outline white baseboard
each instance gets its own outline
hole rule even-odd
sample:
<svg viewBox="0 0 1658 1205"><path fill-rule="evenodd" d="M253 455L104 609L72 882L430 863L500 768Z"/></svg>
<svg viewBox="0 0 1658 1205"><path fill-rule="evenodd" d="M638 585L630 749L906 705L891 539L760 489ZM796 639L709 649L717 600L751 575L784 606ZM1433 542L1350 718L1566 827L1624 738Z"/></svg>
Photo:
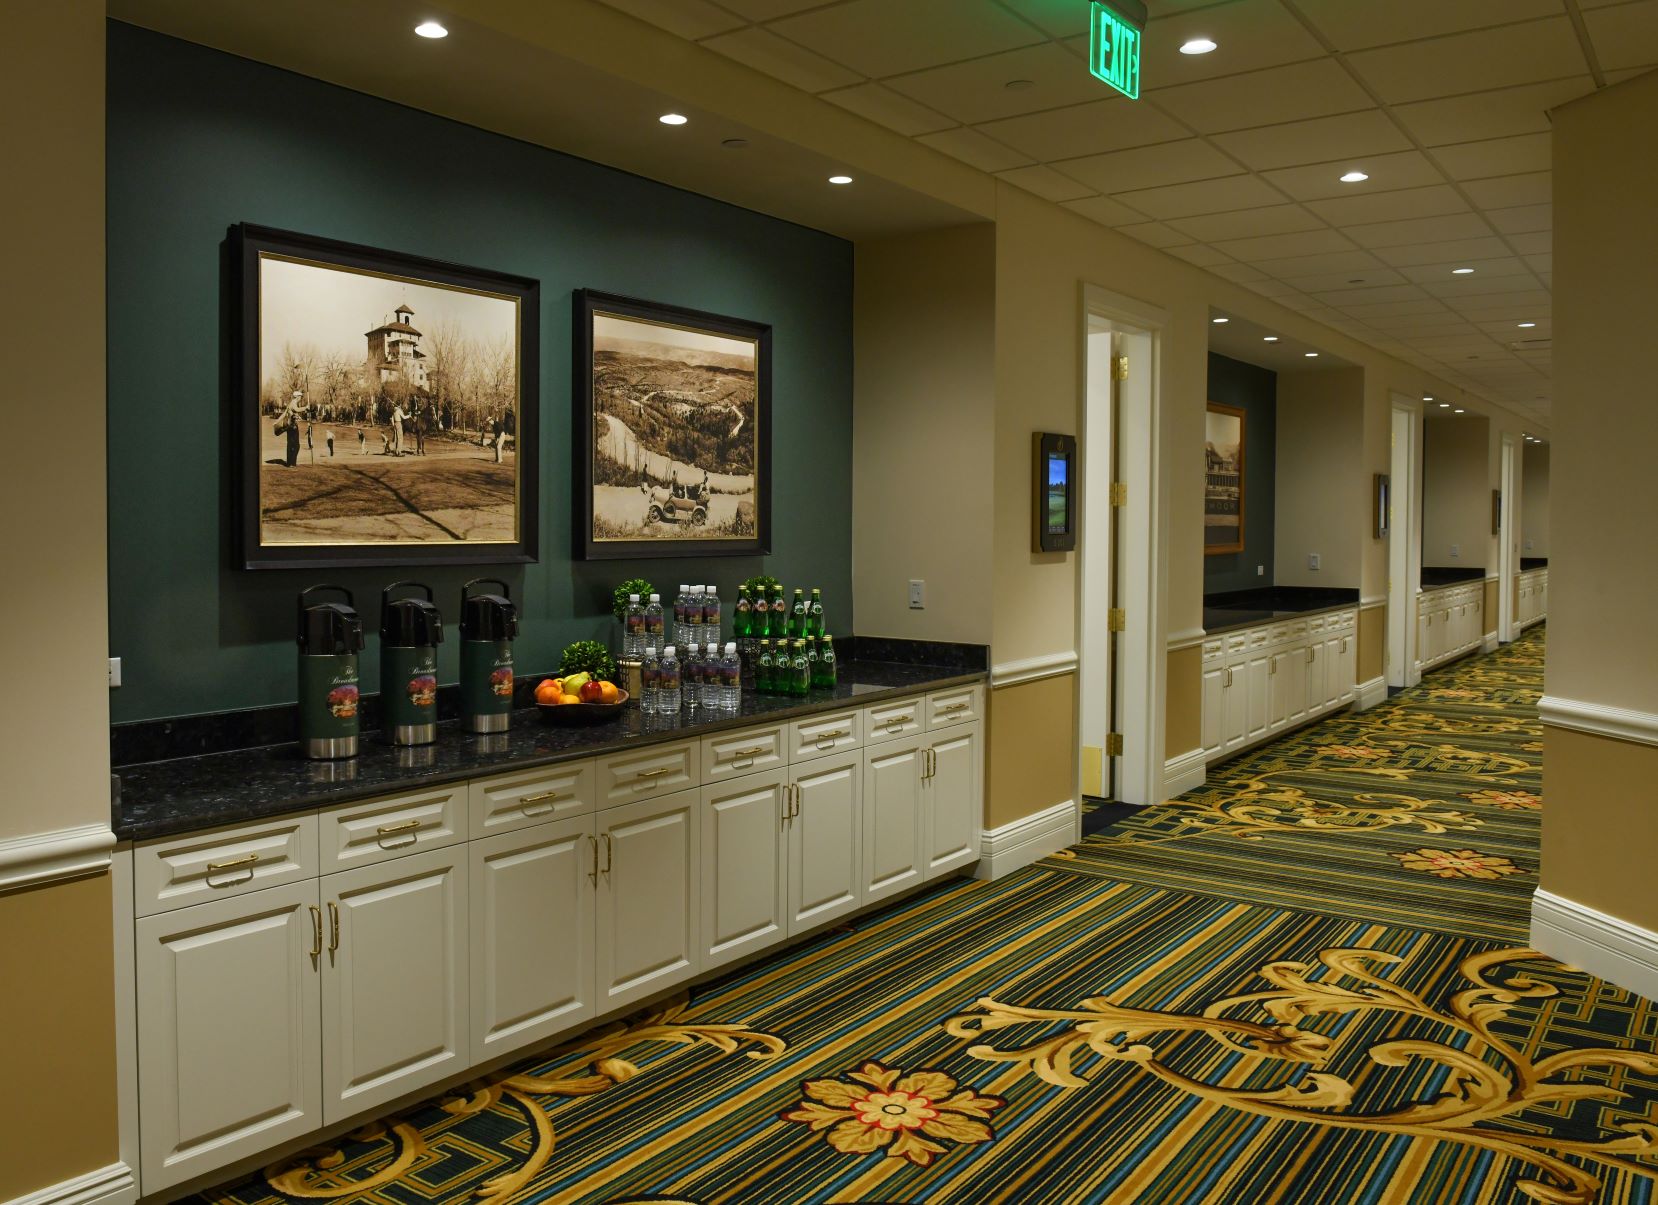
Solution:
<svg viewBox="0 0 1658 1205"><path fill-rule="evenodd" d="M1068 800L1044 810L983 833L981 840L981 858L973 872L975 879L996 879L1073 844L1077 837L1079 810L1075 801Z"/></svg>
<svg viewBox="0 0 1658 1205"><path fill-rule="evenodd" d="M74 1178L54 1184L0 1204L5 1205L128 1205L137 1200L138 1192L136 1180L131 1169L124 1163L118 1162Z"/></svg>
<svg viewBox="0 0 1658 1205"><path fill-rule="evenodd" d="M1538 702L1539 717L1546 726L1568 729L1643 744L1658 745L1658 712L1648 712L1599 704L1557 696L1545 695Z"/></svg>
<svg viewBox="0 0 1658 1205"><path fill-rule="evenodd" d="M108 824L92 824L7 839L0 842L0 892L103 872L108 867L115 838Z"/></svg>
<svg viewBox="0 0 1658 1205"><path fill-rule="evenodd" d="M1361 711L1371 708L1386 700L1388 696L1388 685L1385 674L1368 681L1357 685L1355 695L1355 709Z"/></svg>
<svg viewBox="0 0 1658 1205"><path fill-rule="evenodd" d="M1499 641L1498 634L1493 631L1484 634L1481 647L1482 652L1489 652L1493 651L1499 647Z"/></svg>
<svg viewBox="0 0 1658 1205"><path fill-rule="evenodd" d="M1604 980L1649 999L1658 999L1658 934L1539 888L1534 894L1531 915L1531 941L1534 948L1558 960L1580 968Z"/></svg>
<svg viewBox="0 0 1658 1205"><path fill-rule="evenodd" d="M1205 784L1207 760L1204 749L1200 747L1166 761L1164 771L1164 795L1168 798L1173 798L1186 792L1200 788Z"/></svg>

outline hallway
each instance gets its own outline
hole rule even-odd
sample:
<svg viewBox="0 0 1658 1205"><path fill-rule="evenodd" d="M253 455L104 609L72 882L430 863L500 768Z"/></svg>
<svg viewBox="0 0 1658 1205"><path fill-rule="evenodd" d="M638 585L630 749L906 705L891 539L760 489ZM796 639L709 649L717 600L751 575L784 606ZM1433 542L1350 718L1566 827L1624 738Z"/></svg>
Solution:
<svg viewBox="0 0 1658 1205"><path fill-rule="evenodd" d="M378 1203L469 1200L574 1202L1085 1201L1183 1205L1199 1202L1651 1202L1658 1187L1658 1005L1523 950L1526 908L1535 879L1540 786L1537 713L1545 635L1537 628L1509 648L1446 668L1370 713L1340 715L1222 767L1208 788L1138 815L1057 856L994 883L955 880L692 991L689 1003L582 1041L352 1135L352 1140L199 1199L244 1205L309 1198Z"/></svg>

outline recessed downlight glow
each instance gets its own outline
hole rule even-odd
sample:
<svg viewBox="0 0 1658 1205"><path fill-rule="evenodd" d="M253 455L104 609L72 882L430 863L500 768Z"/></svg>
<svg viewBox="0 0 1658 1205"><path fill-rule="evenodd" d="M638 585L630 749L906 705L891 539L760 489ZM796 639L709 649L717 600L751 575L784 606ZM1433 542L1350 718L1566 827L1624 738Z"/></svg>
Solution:
<svg viewBox="0 0 1658 1205"><path fill-rule="evenodd" d="M1225 324L1231 320L1226 317L1217 317L1212 319L1212 324Z"/></svg>
<svg viewBox="0 0 1658 1205"><path fill-rule="evenodd" d="M1457 414L1459 415L1465 413L1465 410L1462 408L1453 408L1453 414Z"/></svg>
<svg viewBox="0 0 1658 1205"><path fill-rule="evenodd" d="M1449 408L1451 403L1444 402L1438 403L1439 408Z"/></svg>
<svg viewBox="0 0 1658 1205"><path fill-rule="evenodd" d="M1308 352L1304 354L1305 358L1318 358L1319 353L1315 352Z"/></svg>
<svg viewBox="0 0 1658 1205"><path fill-rule="evenodd" d="M1463 267L1451 270L1453 275L1466 275L1473 274L1474 268Z"/></svg>
<svg viewBox="0 0 1658 1205"><path fill-rule="evenodd" d="M1422 400L1426 402L1430 402L1436 399L1431 395L1423 395Z"/></svg>
<svg viewBox="0 0 1658 1205"><path fill-rule="evenodd" d="M853 178L848 175L835 175L828 178L828 182L835 185L847 185L853 183Z"/></svg>
<svg viewBox="0 0 1658 1205"><path fill-rule="evenodd" d="M687 124L688 118L681 114L669 112L661 115L658 119L661 124L672 126L681 126Z"/></svg>
<svg viewBox="0 0 1658 1205"><path fill-rule="evenodd" d="M1189 40L1179 48L1182 54L1192 56L1207 54L1217 49L1217 43L1210 39L1203 37L1197 37Z"/></svg>
<svg viewBox="0 0 1658 1205"><path fill-rule="evenodd" d="M1358 170L1354 170L1346 173L1340 177L1340 181L1344 183L1357 183L1367 181L1369 178L1368 174Z"/></svg>
<svg viewBox="0 0 1658 1205"><path fill-rule="evenodd" d="M418 36L429 39L441 39L448 35L448 29L440 23L435 21L426 21L415 27L414 31Z"/></svg>
<svg viewBox="0 0 1658 1205"><path fill-rule="evenodd" d="M1263 342L1274 343L1279 342L1279 336L1268 336L1263 337Z"/></svg>
<svg viewBox="0 0 1658 1205"><path fill-rule="evenodd" d="M1529 329L1537 327L1537 323L1532 322L1522 322L1517 325L1522 329Z"/></svg>

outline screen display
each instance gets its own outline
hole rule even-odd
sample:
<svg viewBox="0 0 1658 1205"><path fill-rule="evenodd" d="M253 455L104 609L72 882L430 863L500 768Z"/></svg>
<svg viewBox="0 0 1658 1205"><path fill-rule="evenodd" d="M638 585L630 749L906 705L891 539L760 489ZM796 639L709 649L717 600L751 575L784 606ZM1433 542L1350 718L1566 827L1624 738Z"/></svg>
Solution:
<svg viewBox="0 0 1658 1205"><path fill-rule="evenodd" d="M1069 501L1068 480L1069 458L1065 453L1049 451L1047 455L1046 479L1047 489L1047 531L1052 534L1063 534L1069 530Z"/></svg>

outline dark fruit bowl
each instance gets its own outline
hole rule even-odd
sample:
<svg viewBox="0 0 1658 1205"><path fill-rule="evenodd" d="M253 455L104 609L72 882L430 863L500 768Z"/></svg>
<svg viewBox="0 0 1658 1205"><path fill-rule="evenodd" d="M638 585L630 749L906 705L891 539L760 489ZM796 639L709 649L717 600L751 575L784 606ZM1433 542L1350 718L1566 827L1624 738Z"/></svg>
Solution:
<svg viewBox="0 0 1658 1205"><path fill-rule="evenodd" d="M586 702L551 704L536 703L536 708L544 722L555 724L574 725L599 723L618 717L626 706L630 697L627 691L620 689L618 702L612 703Z"/></svg>

